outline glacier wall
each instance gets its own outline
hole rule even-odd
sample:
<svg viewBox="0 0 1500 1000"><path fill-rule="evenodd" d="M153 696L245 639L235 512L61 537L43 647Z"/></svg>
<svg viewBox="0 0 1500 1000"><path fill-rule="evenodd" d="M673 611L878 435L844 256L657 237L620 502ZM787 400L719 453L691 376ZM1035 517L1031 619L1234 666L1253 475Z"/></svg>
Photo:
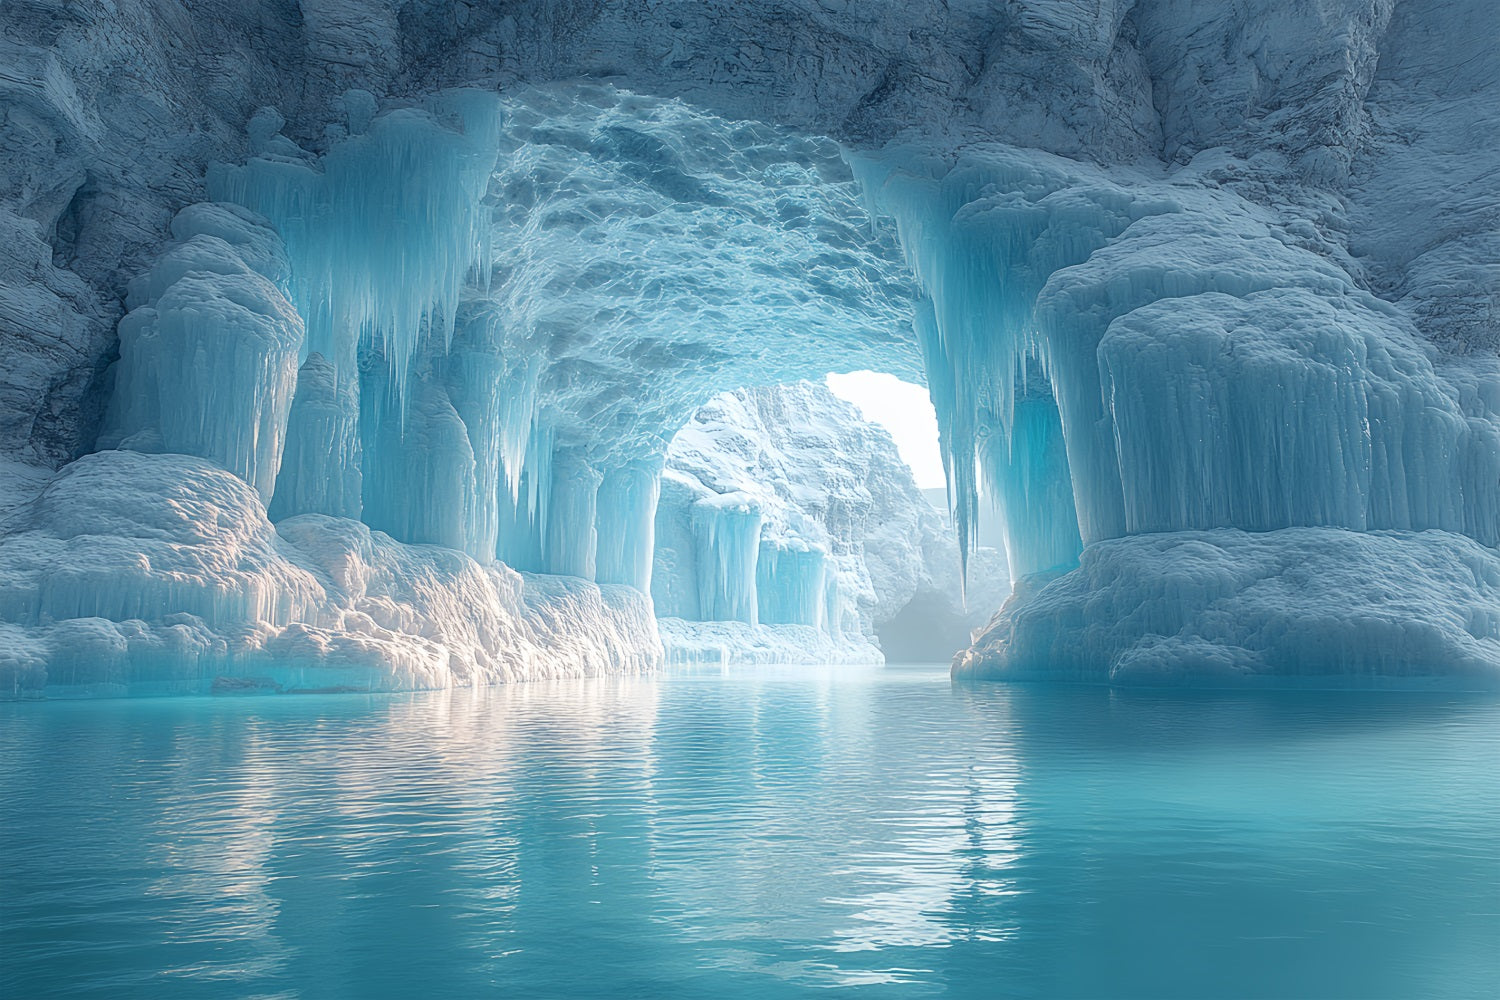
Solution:
<svg viewBox="0 0 1500 1000"><path fill-rule="evenodd" d="M935 171L910 154L859 164L875 203L892 215L932 310L917 325L929 366L944 374L932 382L960 516L971 523L981 481L1000 496L1014 577L1069 570L1093 547L1115 539L1221 528L1272 534L1299 527L1402 532L1409 549L1450 545L1433 531L1496 545L1500 431L1496 358L1445 354L1422 336L1409 314L1365 289L1347 260L1317 244L1318 233L1285 207L1266 208L1216 187L1207 176L1226 169L1223 153L1205 152L1161 180L1140 176L1127 186L1070 162L977 148L969 158ZM1097 677L1138 680L1150 674L1131 658L1147 648L1167 678L1177 674L1175 642L1198 654L1213 645L1248 676L1312 670L1319 657L1292 656L1257 627L1266 613L1237 590L1215 597L1221 615L1244 615L1248 649L1187 622L1169 629L1144 611L1124 613L1150 590L1149 576L1093 578L1094 600L1106 589L1140 645L1092 652ZM1469 639L1488 649L1488 630L1456 636L1444 653L1392 654L1408 645L1365 646L1376 632L1341 629L1319 617L1326 672L1339 676L1357 662L1442 675L1458 670ZM1036 674L1036 648L1055 648L1019 628L1029 612L1019 606L995 625L958 667L978 676ZM1309 585L1302 612L1340 597L1323 579ZM1486 618L1486 590L1469 594L1464 617ZM1318 537L1290 532L1279 544L1302 548ZM1016 598L1044 605L1050 592L1031 588ZM1390 579L1394 566L1378 560L1366 571ZM1456 599L1447 592L1427 594L1437 610ZM1072 636L1081 626L1066 616L1052 623ZM1077 576L1065 576L1054 587L1077 586Z"/></svg>
<svg viewBox="0 0 1500 1000"><path fill-rule="evenodd" d="M859 5L751 0L467 5L346 0L182 4L132 0L83 11L49 2L6 5L0 20L0 578L7 594L5 677L42 685L84 619L38 597L118 552L101 534L81 532L43 559L33 543L54 533L44 499L85 461L92 475L185 477L184 456L236 477L250 492L199 510L271 524L281 546L305 517L370 532L384 561L461 556L487 573L521 569L551 594L626 585L694 617L731 613L746 631L785 617L818 634L870 634L855 588L816 594L840 554L793 533L752 542L735 512L662 518L695 490L662 470L674 435L719 393L871 367L927 384L938 408L959 535L971 544L982 503L999 505L1016 595L959 663L972 676L1081 676L1102 681L1246 681L1287 675L1493 678L1500 661L1486 561L1500 538L1497 362L1500 100L1500 8L1480 0L1329 0L1323 3L1045 0ZM255 646L230 642L241 604L215 604L229 556L161 589L155 609L104 600L104 632L154 636L177 613L203 618L198 670L235 678ZM636 612L595 601L593 669L608 669L604 634ZM494 590L484 608L545 633L545 612ZM705 591L685 555L711 535L724 562ZM430 601L393 635L447 635ZM1426 569L1456 559L1471 570L1472 586ZM1002 577L974 558L971 588Z"/></svg>

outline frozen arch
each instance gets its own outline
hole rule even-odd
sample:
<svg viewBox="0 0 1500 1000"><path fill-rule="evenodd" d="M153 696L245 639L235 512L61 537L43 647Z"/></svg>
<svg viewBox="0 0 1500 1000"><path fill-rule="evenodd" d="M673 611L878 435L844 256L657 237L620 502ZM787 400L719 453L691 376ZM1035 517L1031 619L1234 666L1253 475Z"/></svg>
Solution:
<svg viewBox="0 0 1500 1000"><path fill-rule="evenodd" d="M688 105L590 87L504 88L534 119L523 142L480 96L444 93L384 111L353 94L345 125L314 145L322 114L295 116L305 152L264 115L250 132L255 162L217 175L216 196L252 202L273 220L184 221L175 247L136 295L119 375L158 383L112 413L102 441L166 455L190 452L252 484L254 498L225 484L224 503L266 503L287 529L234 550L262 598L173 605L199 622L146 621L143 640L219 643L230 620L250 630L304 627L308 663L370 631L347 610L368 568L401 563L349 534L312 578L337 614L263 569L281 558L301 566L321 515L482 561L503 550L515 564L639 583L645 503L650 481L665 438L714 390L859 366L923 376L937 398L961 511L987 477L1004 497L1011 554L1033 584L968 660L972 671L1045 674L1057 663L1084 677L1151 677L1152 664L1219 665L1230 679L1284 672L1483 674L1494 666L1495 393L1493 360L1429 344L1478 344L1461 301L1489 301L1466 261L1474 248L1438 226L1435 252L1407 261L1378 219L1377 177L1355 161L1367 87L1396 108L1426 55L1393 32L1391 65L1373 66L1388 10L1351 2L1296 16L1349 30L1276 31L1286 44L1262 55L1288 72L1247 84L1194 46L1201 25L1169 3L1104 10L1081 31L1060 5L1034 5L993 33L994 52L951 43L994 13L968 4L931 34L932 64L917 74L789 60L790 93L822 95L798 105L770 84L687 87L671 74L695 53L625 67L636 89L686 96ZM856 235L843 256L873 264L872 293L816 287L819 269L764 217L701 227L717 189L741 192L745 163L707 165L718 130L757 117L727 144L819 176L808 197ZM127 649L118 617L125 605L61 599L91 590L88 564L61 582L26 545L78 548L81 495L62 484L23 521L6 621L21 630L66 628ZM692 260L651 257L638 273L699 270L709 288L744 284L712 251L738 235L752 262L801 261L758 289L802 288L818 306L684 294L666 284L618 285L619 248L691 247ZM1349 600L1335 573L1299 571L1295 554L1315 549L1361 565L1370 580L1421 580L1416 598L1376 586ZM233 369L159 363L223 331L217 315L248 332ZM1056 105L1003 100L1034 53L1047 51ZM1207 33L1225 53L1256 46L1256 10ZM910 28L893 13L852 28L864 55ZM899 123L940 108L925 144L890 145ZM318 264L295 224L310 219L338 234ZM620 19L605 14L583 27L578 52L599 51ZM585 193L602 189L657 209L634 217ZM372 219L404 214L398 241L369 241ZM208 559L195 586L231 590L227 566ZM819 45L831 26L800 6L795 28ZM1067 157L972 141L972 126ZM966 122L949 84L976 67ZM389 633L412 624L369 604L358 611ZM388 596L445 574L430 565L391 583ZM412 15L428 39L443 39L437 5ZM242 420L205 427L201 413L234 405ZM1293 112L1316 129L1258 133ZM1377 651L1359 638L1369 621L1391 628ZM1303 90L1332 64L1348 85ZM515 153L512 187L495 184L501 153ZM46 639L27 663L44 665L63 647ZM1307 637L1327 639L1321 657L1294 656ZM561 49L555 75L590 69ZM672 369L683 378L632 382L632 373ZM455 639L427 634L437 664ZM895 221L894 239L867 224L871 215ZM411 619L461 614L463 599ZM443 73L433 69L416 88L438 93ZM855 184L838 149L821 134L847 141ZM109 456L84 466L96 488ZM505 234L521 258L504 274ZM1357 198L1347 217L1330 191ZM276 240L291 270L276 277Z"/></svg>

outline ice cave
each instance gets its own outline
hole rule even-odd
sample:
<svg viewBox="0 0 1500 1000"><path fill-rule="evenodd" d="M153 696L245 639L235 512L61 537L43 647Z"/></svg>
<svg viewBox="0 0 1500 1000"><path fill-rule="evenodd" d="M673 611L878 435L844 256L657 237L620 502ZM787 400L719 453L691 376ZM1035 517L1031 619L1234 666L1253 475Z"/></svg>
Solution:
<svg viewBox="0 0 1500 1000"><path fill-rule="evenodd" d="M1472 0L6 0L0 4L0 857L0 992L8 996L292 996L782 997L835 988L881 996L1495 997L1500 585L1500 3Z"/></svg>
<svg viewBox="0 0 1500 1000"><path fill-rule="evenodd" d="M234 690L423 689L548 676L643 671L669 661L879 660L879 631L915 601L952 626L929 646L962 676L1133 684L1423 683L1482 688L1500 682L1500 392L1490 175L1447 145L1468 122L1449 96L1412 83L1439 53L1382 6L1353 3L1316 46L1284 52L1285 79L1251 81L1206 63L1174 77L1162 60L1181 41L1168 4L1023 19L961 108L918 120L940 102L929 78L859 65L789 70L810 101L747 71L701 93L661 66L595 67L580 53L538 69L522 43L486 72L427 55L373 92L371 62L318 71L295 103L240 71L190 100L215 126L188 145L140 134L168 77L106 88L88 83L120 54L103 47L70 74L57 49L11 47L22 73L10 79L3 421L6 474L0 541L0 688L13 697ZM830 372L877 370L926 387L939 421L949 517L930 516L889 444L812 387ZM1012 93L1020 55L1072 73L1024 107ZM327 13L304 19L310 45L378 45ZM1414 115L1441 156L1381 138ZM996 549L977 545L982 517L999 519ZM894 32L902 15L887 10L865 27ZM70 29L55 44L98 47Z"/></svg>

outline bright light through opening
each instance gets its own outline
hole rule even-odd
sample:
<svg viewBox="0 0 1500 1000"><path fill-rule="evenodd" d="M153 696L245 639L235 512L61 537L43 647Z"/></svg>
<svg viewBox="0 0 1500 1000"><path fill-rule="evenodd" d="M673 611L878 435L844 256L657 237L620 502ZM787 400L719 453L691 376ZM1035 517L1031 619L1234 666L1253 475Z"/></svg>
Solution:
<svg viewBox="0 0 1500 1000"><path fill-rule="evenodd" d="M945 481L941 459L936 414L925 388L899 379L892 375L870 371L860 371L847 374L828 374L826 383L834 394L855 405L867 420L880 424L891 434L902 458L911 468L918 486L923 489L944 487Z"/></svg>

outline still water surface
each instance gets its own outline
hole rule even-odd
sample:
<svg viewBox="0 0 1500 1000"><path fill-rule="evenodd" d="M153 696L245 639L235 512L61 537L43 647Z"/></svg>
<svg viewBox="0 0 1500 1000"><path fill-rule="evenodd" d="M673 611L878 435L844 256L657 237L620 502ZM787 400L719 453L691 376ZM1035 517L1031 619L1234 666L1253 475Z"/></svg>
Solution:
<svg viewBox="0 0 1500 1000"><path fill-rule="evenodd" d="M1185 695L953 685L941 669L844 667L543 683L472 692L0 705L0 996L197 997L1102 997L1500 997L1500 700L1384 694Z"/></svg>

